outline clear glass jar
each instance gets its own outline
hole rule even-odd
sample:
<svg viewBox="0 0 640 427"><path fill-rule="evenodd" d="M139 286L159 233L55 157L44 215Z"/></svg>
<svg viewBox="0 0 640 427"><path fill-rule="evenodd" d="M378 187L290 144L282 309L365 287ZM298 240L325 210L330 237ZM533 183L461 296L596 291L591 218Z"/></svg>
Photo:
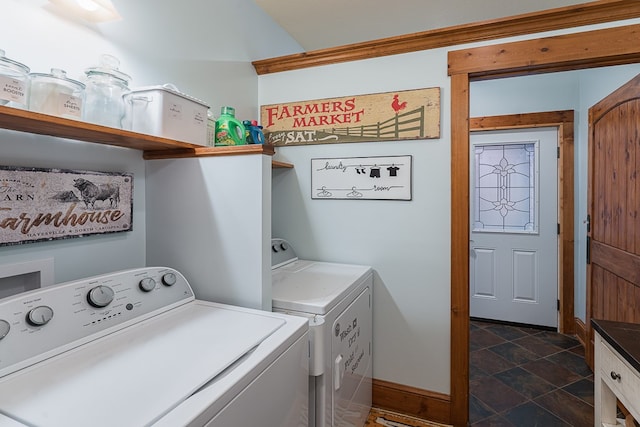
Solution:
<svg viewBox="0 0 640 427"><path fill-rule="evenodd" d="M29 110L46 114L78 120L82 118L85 85L78 81L67 78L64 70L53 68L50 74L30 73L30 82Z"/></svg>
<svg viewBox="0 0 640 427"><path fill-rule="evenodd" d="M29 88L29 73L30 69L25 65L5 57L5 51L0 48L0 105L4 105L13 107L26 109L28 104Z"/></svg>
<svg viewBox="0 0 640 427"><path fill-rule="evenodd" d="M111 55L103 54L100 58L100 65L85 69L86 81L84 119L86 121L110 127L119 128L123 127L122 123L125 113L125 103L124 96L131 92L128 86L132 78L118 70L120 63L118 59Z"/></svg>

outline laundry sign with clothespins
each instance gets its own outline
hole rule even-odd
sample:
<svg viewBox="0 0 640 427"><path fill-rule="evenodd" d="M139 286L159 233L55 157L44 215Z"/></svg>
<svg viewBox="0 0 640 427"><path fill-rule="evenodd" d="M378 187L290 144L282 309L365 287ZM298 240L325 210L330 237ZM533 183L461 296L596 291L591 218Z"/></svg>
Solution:
<svg viewBox="0 0 640 427"><path fill-rule="evenodd" d="M412 178L412 155L403 155L405 156L332 158L316 158L311 160L311 199L317 199L372 200L411 200L412 196L411 188Z"/></svg>

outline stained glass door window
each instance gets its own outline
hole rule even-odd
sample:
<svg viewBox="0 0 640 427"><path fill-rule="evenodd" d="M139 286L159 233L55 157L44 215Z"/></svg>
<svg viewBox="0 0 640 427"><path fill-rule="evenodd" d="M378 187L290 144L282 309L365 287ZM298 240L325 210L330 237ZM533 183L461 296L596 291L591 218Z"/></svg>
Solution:
<svg viewBox="0 0 640 427"><path fill-rule="evenodd" d="M473 231L521 233L538 233L537 216L537 206L538 146L536 142L493 144L480 144L474 145L474 167L473 222Z"/></svg>

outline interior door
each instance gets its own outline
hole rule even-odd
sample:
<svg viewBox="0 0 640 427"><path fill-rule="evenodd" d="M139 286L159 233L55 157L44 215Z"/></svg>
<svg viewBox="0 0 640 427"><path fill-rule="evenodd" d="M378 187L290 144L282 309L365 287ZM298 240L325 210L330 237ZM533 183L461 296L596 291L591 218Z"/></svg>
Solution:
<svg viewBox="0 0 640 427"><path fill-rule="evenodd" d="M470 317L552 327L558 326L558 263L557 178L558 136L556 127L518 130L473 132L471 136L470 183L471 208L470 275Z"/></svg>
<svg viewBox="0 0 640 427"><path fill-rule="evenodd" d="M593 333L590 318L636 323L640 323L640 217L637 212L640 201L640 188L637 175L640 168L640 74L589 109L589 165L588 212L587 309L586 329L590 345L587 345L587 360L593 364Z"/></svg>

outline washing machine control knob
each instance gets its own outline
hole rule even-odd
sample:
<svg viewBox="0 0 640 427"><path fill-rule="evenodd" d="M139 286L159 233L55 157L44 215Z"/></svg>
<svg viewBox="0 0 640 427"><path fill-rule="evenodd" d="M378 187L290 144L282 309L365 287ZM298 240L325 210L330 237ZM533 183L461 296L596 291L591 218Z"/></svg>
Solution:
<svg viewBox="0 0 640 427"><path fill-rule="evenodd" d="M171 286L175 284L177 282L177 278L175 274L173 273L167 273L162 276L162 283L167 286Z"/></svg>
<svg viewBox="0 0 640 427"><path fill-rule="evenodd" d="M27 314L26 319L29 324L33 326L42 326L48 323L53 317L54 312L52 308L47 306L39 306L30 310Z"/></svg>
<svg viewBox="0 0 640 427"><path fill-rule="evenodd" d="M286 251L288 249L288 245L284 242L283 241L280 245L280 248L284 251Z"/></svg>
<svg viewBox="0 0 640 427"><path fill-rule="evenodd" d="M9 333L10 329L10 325L7 321L0 319L0 340L2 339Z"/></svg>
<svg viewBox="0 0 640 427"><path fill-rule="evenodd" d="M94 307L99 308L106 307L113 301L114 297L114 292L109 286L100 285L93 288L89 291L87 295L87 299L88 303Z"/></svg>
<svg viewBox="0 0 640 427"><path fill-rule="evenodd" d="M139 287L142 291L146 292L150 292L151 291L155 288L156 282L153 278L150 277L146 277L139 282Z"/></svg>

